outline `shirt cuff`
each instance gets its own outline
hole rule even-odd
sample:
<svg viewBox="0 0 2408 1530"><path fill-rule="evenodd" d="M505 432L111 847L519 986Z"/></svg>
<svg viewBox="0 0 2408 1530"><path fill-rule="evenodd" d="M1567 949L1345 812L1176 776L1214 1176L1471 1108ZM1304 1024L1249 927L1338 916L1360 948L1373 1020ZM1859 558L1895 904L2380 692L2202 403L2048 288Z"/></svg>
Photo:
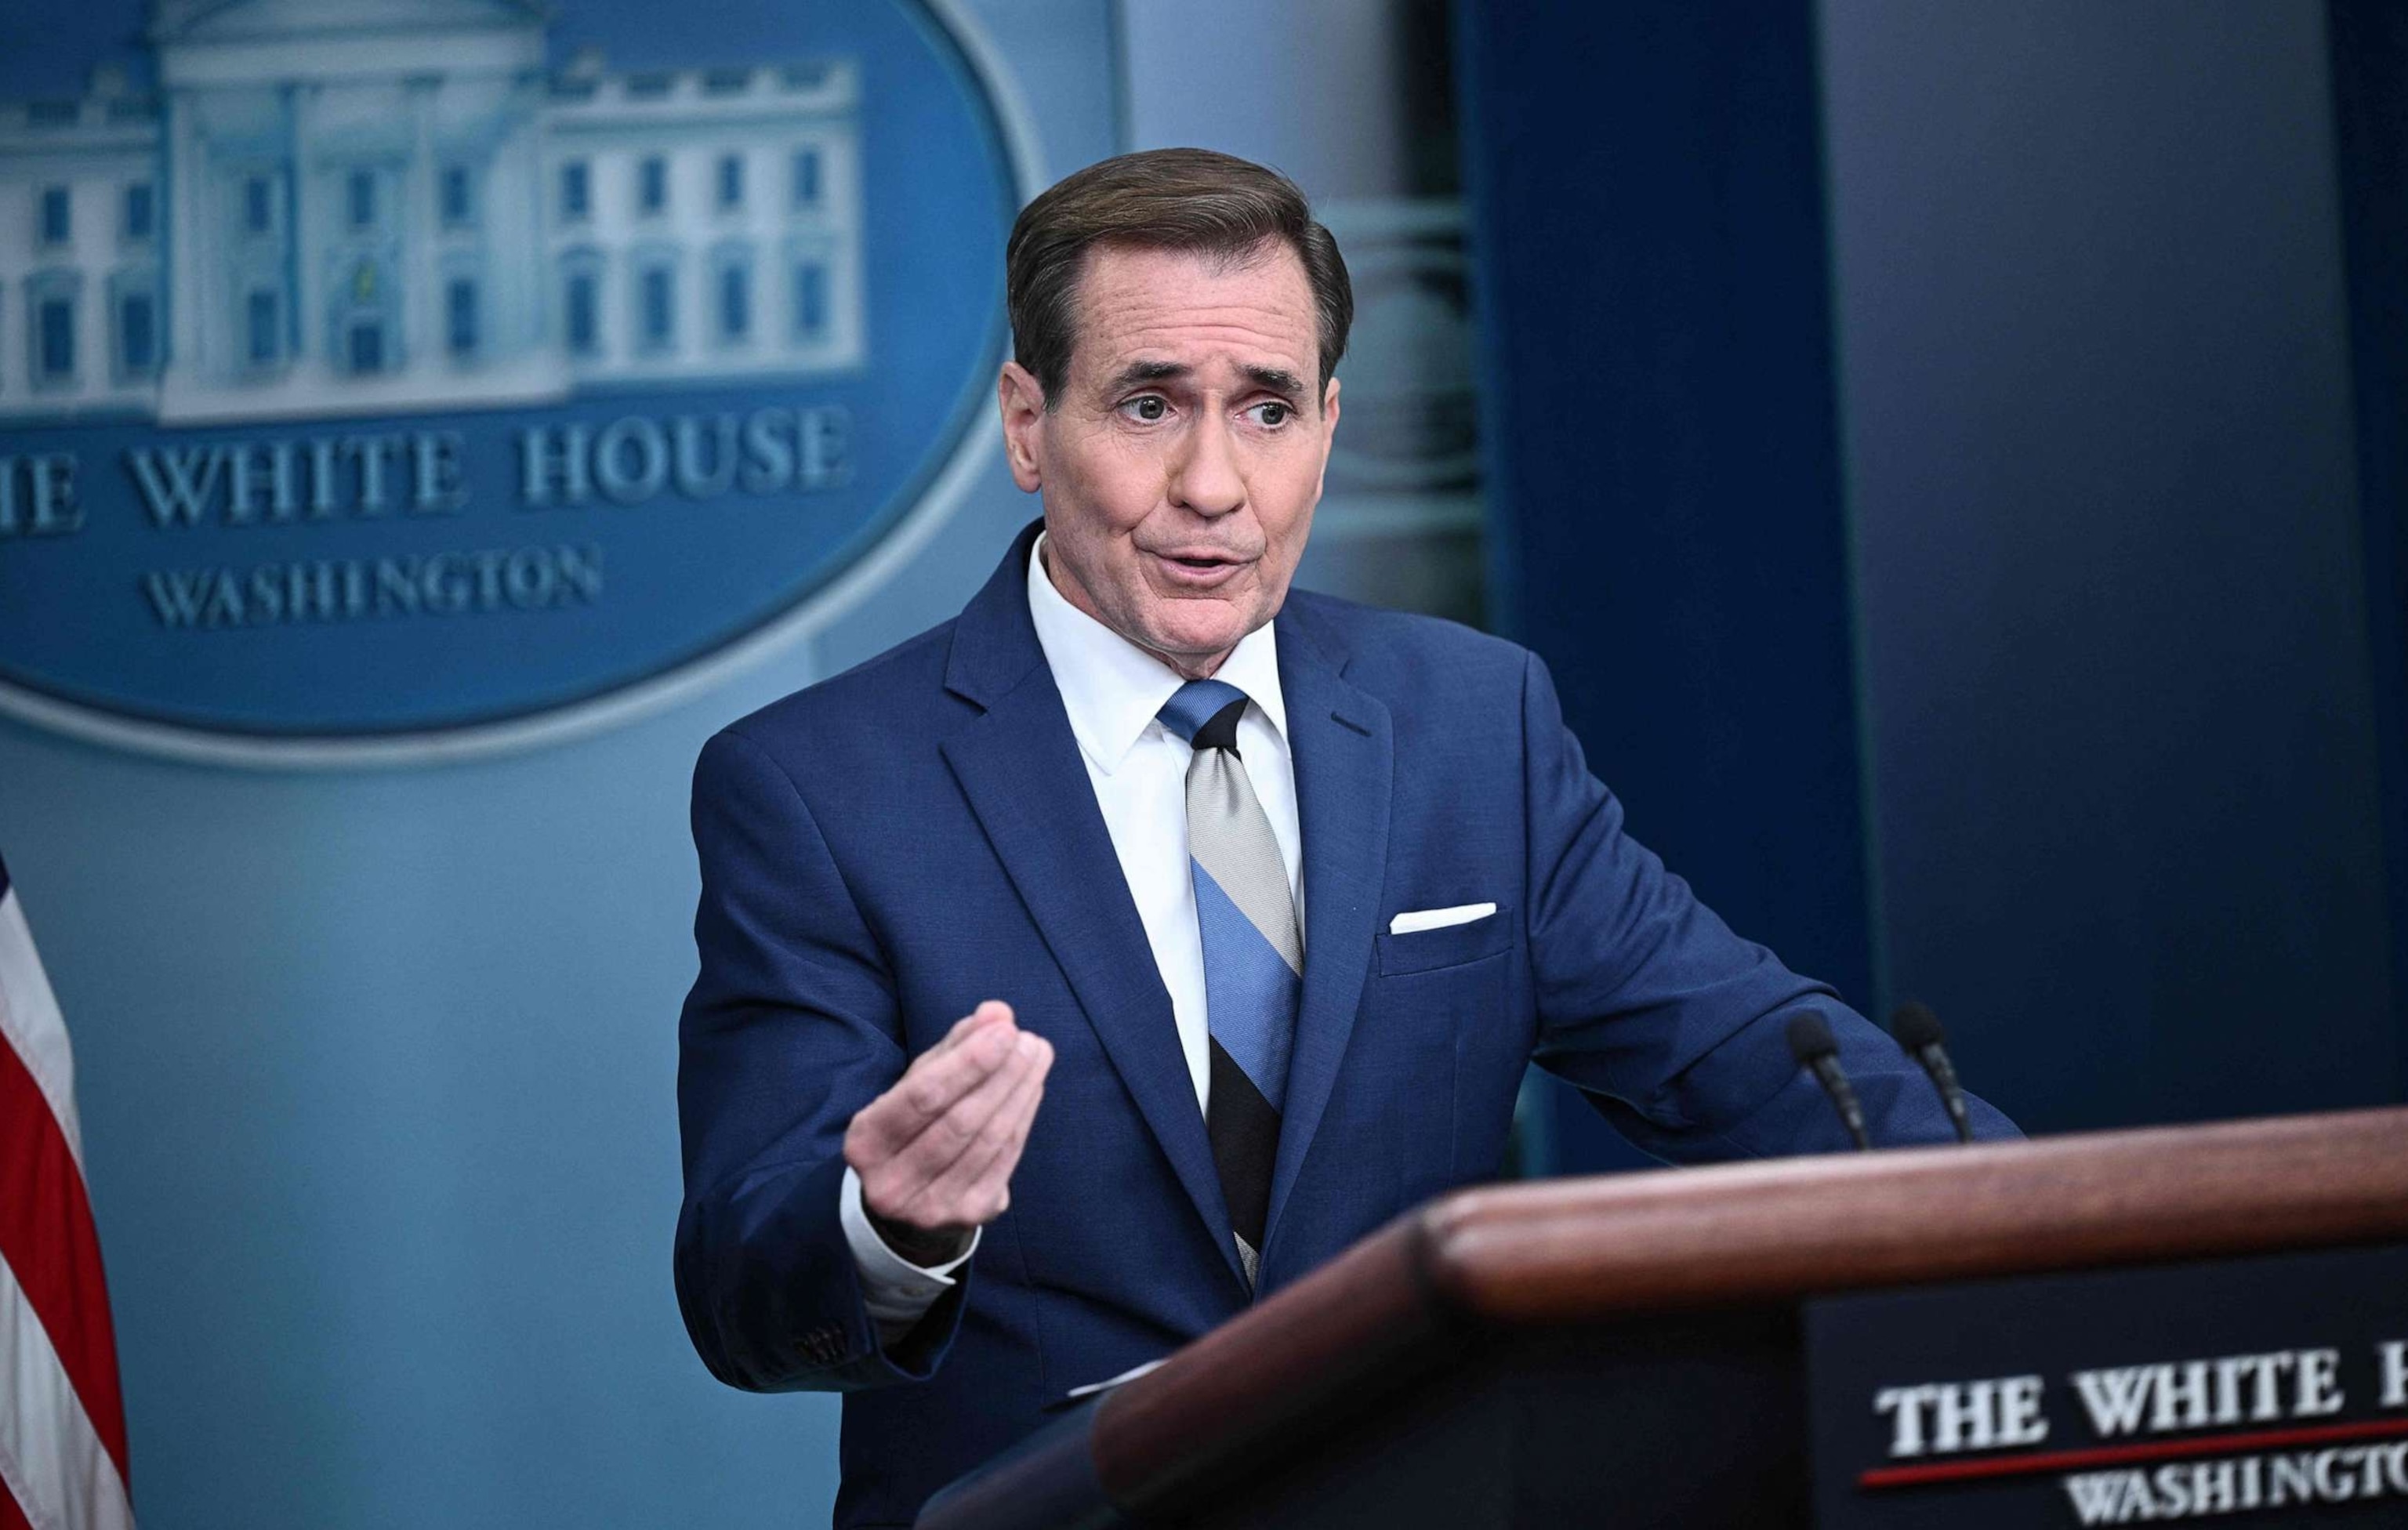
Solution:
<svg viewBox="0 0 2408 1530"><path fill-rule="evenodd" d="M970 1259L982 1237L982 1228L975 1230L969 1246L960 1256L930 1268L909 1263L888 1247L868 1221L858 1174L848 1165L840 1186L839 1221L860 1275L865 1305L885 1345L898 1341L955 1282L953 1274Z"/></svg>

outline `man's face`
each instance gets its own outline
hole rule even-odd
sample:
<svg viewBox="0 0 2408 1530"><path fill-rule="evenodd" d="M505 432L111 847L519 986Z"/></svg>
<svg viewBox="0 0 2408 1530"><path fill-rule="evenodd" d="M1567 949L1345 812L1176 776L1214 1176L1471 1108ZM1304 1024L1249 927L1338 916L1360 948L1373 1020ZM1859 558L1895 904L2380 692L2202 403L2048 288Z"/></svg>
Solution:
<svg viewBox="0 0 2408 1530"><path fill-rule="evenodd" d="M1271 619L1281 607L1308 536L1338 413L1338 382L1319 391L1317 317L1301 259L1276 240L1243 259L1108 246L1091 250L1078 290L1076 339L1061 396L1051 410L1035 377L1007 363L997 387L1014 477L1024 490L1042 490L1050 577L1072 604L1190 678L1210 675L1241 637Z"/></svg>

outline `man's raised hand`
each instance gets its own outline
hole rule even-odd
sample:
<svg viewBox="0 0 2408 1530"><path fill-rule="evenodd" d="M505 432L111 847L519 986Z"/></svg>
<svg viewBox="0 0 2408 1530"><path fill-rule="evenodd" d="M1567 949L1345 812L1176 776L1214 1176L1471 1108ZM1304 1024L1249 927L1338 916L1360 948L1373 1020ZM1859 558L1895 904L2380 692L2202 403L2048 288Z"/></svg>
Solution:
<svg viewBox="0 0 2408 1530"><path fill-rule="evenodd" d="M864 1208L881 1237L905 1260L924 1266L959 1256L974 1231L1009 1207L1009 1180L1020 1157L1054 1057L1049 1042L1016 1026L1010 1006L991 999L956 1023L939 1043L915 1060L896 1084L854 1114L846 1133L844 1155L861 1180Z"/></svg>

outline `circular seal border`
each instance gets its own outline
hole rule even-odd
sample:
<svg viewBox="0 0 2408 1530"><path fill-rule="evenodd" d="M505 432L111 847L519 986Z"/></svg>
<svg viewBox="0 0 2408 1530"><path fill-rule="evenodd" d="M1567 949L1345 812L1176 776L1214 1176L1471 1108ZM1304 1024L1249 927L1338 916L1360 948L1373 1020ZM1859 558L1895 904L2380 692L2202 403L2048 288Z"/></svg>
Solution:
<svg viewBox="0 0 2408 1530"><path fill-rule="evenodd" d="M130 718L0 680L0 714L68 737L183 763L290 771L407 767L455 763L550 747L590 737L690 701L822 632L862 604L929 542L998 456L1000 426L992 410L975 411L942 465L877 543L801 600L725 643L608 692L505 719L452 727L370 735L246 735ZM1039 136L1011 73L984 30L958 0L911 0L956 48L994 114L1014 189L1023 205L1043 187L1044 167Z"/></svg>

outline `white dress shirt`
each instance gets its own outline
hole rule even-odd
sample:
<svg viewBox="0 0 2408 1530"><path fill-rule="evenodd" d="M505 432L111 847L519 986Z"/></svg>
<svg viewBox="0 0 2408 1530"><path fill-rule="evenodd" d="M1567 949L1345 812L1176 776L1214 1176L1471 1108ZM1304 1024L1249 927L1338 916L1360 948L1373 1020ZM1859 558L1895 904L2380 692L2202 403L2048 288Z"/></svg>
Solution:
<svg viewBox="0 0 2408 1530"><path fill-rule="evenodd" d="M1185 681L1168 666L1070 604L1044 571L1045 537L1040 534L1031 558L1026 590L1036 634L1062 699L1096 797L1170 1003L1200 1109L1210 1103L1210 1051L1203 952L1188 856L1184 782L1192 746L1162 725L1156 714ZM1272 622L1242 638L1211 678L1240 688L1250 700L1238 729L1239 754L1282 851L1299 921L1303 918L1298 818ZM953 1282L950 1276L976 1250L934 1269L911 1265L887 1248L867 1223L857 1177L847 1170L839 1216L861 1273L866 1302L886 1340L898 1339Z"/></svg>

